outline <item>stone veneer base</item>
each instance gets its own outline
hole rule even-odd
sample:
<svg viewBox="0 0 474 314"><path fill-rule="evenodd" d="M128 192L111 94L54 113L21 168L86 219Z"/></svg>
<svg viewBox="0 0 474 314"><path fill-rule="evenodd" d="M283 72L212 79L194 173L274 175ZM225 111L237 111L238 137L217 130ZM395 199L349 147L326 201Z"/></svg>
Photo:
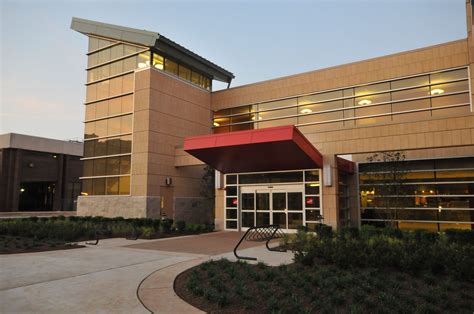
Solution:
<svg viewBox="0 0 474 314"><path fill-rule="evenodd" d="M160 218L160 197L134 196L79 196L77 204L77 216L94 216L113 217L136 218Z"/></svg>

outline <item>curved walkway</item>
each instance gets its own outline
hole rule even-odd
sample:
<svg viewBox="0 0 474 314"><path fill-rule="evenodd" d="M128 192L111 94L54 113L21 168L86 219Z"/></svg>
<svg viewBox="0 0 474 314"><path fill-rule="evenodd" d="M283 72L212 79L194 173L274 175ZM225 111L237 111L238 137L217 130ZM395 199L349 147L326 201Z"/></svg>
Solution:
<svg viewBox="0 0 474 314"><path fill-rule="evenodd" d="M0 313L150 313L195 313L200 312L174 295L173 283L176 276L183 271L211 258L233 258L232 249L242 234L234 232L216 232L211 234L154 240L143 240L131 241L123 239L113 239L101 240L98 246L89 246L85 248L22 254L0 255ZM291 262L291 254L268 252L261 243L247 243L241 253L251 256L257 256L260 260L278 265L283 262Z"/></svg>

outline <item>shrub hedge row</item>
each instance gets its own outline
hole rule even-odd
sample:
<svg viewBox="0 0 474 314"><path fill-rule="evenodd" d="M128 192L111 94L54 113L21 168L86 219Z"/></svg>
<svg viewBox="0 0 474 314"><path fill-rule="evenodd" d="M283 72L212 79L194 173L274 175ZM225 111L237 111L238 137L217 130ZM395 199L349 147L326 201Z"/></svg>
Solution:
<svg viewBox="0 0 474 314"><path fill-rule="evenodd" d="M208 232L213 230L214 226L210 224L186 224L180 221L173 225L173 220L169 219L164 220L143 218L131 219L126 219L121 217L109 218L97 216L93 217L86 216L86 217L73 216L69 217L59 216L57 217L32 217L26 218L4 219L0 220L0 235L19 236L38 239L52 239L63 240L67 242L78 241L92 239L98 236L102 238L117 237L125 237L138 234L143 238L151 238L159 236L160 234L179 233L191 233Z"/></svg>
<svg viewBox="0 0 474 314"><path fill-rule="evenodd" d="M414 231L404 231L386 228L381 229L370 226L364 226L360 229L342 229L337 233L329 232L327 227L318 236L314 236L303 230L299 231L294 244L295 256L295 261L308 265L314 265L316 260L333 263L343 268L354 267L369 267L380 268L389 267L410 273L428 272L434 274L446 274L463 280L474 281L474 231L466 230L448 230L443 233L437 233L420 230Z"/></svg>

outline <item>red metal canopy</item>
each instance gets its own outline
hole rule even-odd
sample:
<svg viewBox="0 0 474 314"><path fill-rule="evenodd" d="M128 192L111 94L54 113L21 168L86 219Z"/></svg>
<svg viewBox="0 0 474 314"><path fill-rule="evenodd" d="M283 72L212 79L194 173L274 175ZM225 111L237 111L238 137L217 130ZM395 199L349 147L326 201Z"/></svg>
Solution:
<svg viewBox="0 0 474 314"><path fill-rule="evenodd" d="M184 142L184 150L193 156L216 169L224 173L288 170L322 168L322 156L317 150L296 127L292 126L284 126L227 133L192 137L186 138Z"/></svg>

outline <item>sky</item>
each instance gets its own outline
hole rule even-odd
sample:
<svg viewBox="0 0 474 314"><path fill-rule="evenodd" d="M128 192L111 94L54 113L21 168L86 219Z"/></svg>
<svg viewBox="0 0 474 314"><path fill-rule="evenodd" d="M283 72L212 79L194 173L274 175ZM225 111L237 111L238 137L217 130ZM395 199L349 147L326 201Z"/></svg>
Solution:
<svg viewBox="0 0 474 314"><path fill-rule="evenodd" d="M107 1L85 1L0 0L0 134L12 132L66 140L71 139L82 139L84 114L87 37L71 30L70 25L72 16L158 32L233 73L236 77L231 86L237 86L414 49L460 39L466 38L465 0L443 0L301 1L265 1L261 0L219 1ZM214 90L226 88L226 84L215 84Z"/></svg>

